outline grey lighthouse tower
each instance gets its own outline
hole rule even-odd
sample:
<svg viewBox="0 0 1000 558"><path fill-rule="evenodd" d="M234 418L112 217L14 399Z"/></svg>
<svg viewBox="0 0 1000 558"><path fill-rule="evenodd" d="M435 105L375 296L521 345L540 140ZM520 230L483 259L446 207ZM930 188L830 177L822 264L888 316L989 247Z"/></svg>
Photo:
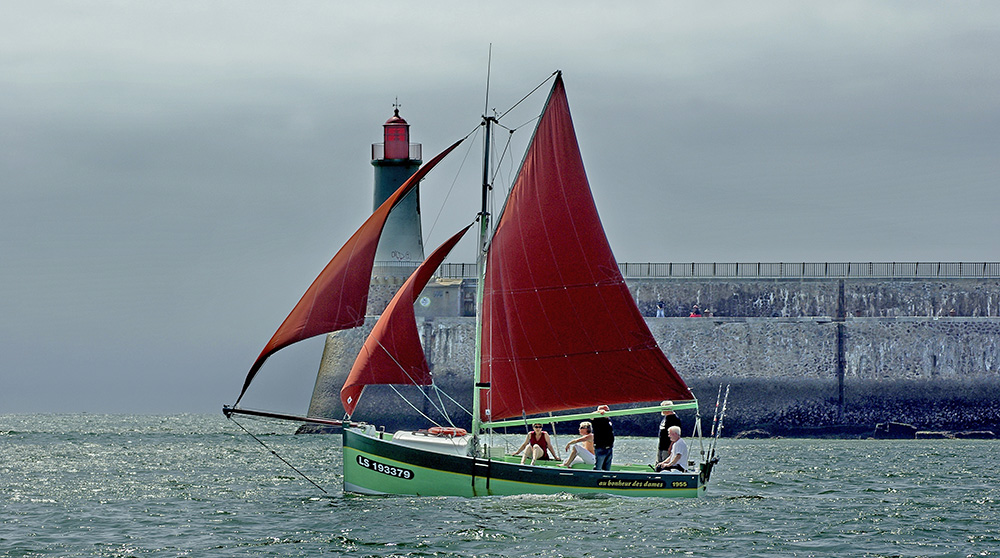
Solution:
<svg viewBox="0 0 1000 558"><path fill-rule="evenodd" d="M418 185L390 212L376 251L366 313L370 317L380 314L402 283L424 259ZM421 166L421 145L409 142L409 125L399 114L398 103L394 108L394 115L385 122L383 128L383 142L372 144L371 164L374 168L374 185L373 210L377 208ZM325 347L308 412L312 417L341 418L345 413L339 397L339 392L350 371L353 360L361 348L364 336L347 336L344 330L327 335ZM427 302L419 305L425 314L444 304L430 304L432 297L424 296ZM302 426L298 432L328 432L326 428L313 425ZM446 300L443 295L432 299ZM384 386L369 386L376 389Z"/></svg>
<svg viewBox="0 0 1000 558"><path fill-rule="evenodd" d="M395 207L389 216L376 252L373 275L384 277L407 277L424 259L418 185ZM421 144L409 142L409 125L400 115L397 104L393 116L384 123L384 142L372 145L372 164L374 168L374 200L373 209L378 207L408 178L421 166Z"/></svg>

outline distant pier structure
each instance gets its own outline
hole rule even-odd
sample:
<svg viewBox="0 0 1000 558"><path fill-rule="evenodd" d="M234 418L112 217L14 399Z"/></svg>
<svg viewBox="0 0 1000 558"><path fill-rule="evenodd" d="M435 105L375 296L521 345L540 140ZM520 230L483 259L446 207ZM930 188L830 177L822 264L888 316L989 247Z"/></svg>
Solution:
<svg viewBox="0 0 1000 558"><path fill-rule="evenodd" d="M386 278L402 281L424 260L418 184L392 211L387 221L376 252L373 276L377 280ZM372 144L372 164L374 168L374 189L373 210L378 208L393 192L421 166L421 144L410 142L410 126L399 114L398 102L394 107L394 115L383 124L383 142Z"/></svg>

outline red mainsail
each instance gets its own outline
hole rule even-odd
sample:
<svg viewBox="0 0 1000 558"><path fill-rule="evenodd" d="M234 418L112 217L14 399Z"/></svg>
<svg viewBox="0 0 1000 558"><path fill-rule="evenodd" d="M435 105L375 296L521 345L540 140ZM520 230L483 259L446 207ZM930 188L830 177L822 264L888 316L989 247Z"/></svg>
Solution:
<svg viewBox="0 0 1000 558"><path fill-rule="evenodd" d="M655 342L622 277L607 240L589 186L575 134L561 75L557 78L491 242L487 262L483 301L482 380L490 385L480 412L481 419L492 420L599 405L668 399L688 400L694 397Z"/></svg>
<svg viewBox="0 0 1000 558"><path fill-rule="evenodd" d="M240 401L265 360L273 353L292 344L317 335L360 326L364 320L375 253L385 222L394 206L414 188L425 175L464 140L464 137L424 165L405 182L374 212L337 253L311 285L269 341L250 369L236 403Z"/></svg>
<svg viewBox="0 0 1000 558"><path fill-rule="evenodd" d="M453 236L433 252L411 275L389 303L366 340L341 391L341 400L347 414L351 416L365 385L377 384L398 384L429 385L433 382L419 338L413 305L427 283L448 254L471 226L469 225Z"/></svg>

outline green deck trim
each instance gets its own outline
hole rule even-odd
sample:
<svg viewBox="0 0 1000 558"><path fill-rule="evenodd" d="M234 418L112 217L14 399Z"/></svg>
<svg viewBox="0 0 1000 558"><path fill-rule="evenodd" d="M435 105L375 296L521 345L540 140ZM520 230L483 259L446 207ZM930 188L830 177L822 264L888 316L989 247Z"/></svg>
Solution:
<svg viewBox="0 0 1000 558"><path fill-rule="evenodd" d="M628 463L626 464L612 464L611 471L635 472L652 472L651 464L640 464ZM491 457L491 461L500 461L512 464L521 464L521 456L517 456L506 454L501 457ZM556 460L536 460L535 467L561 468L558 464L564 462L564 459ZM569 468L581 470L593 469L593 465L579 462ZM530 462L530 458L523 464L527 466Z"/></svg>
<svg viewBox="0 0 1000 558"><path fill-rule="evenodd" d="M670 406L656 406L628 409L610 410L602 414L596 412L580 413L548 417L523 418L489 422L485 422L480 425L483 429L530 425L536 423L549 424L581 420L588 420L602 416L609 417L659 413L665 410L675 410L698 409L698 403L696 399L689 402L677 403Z"/></svg>

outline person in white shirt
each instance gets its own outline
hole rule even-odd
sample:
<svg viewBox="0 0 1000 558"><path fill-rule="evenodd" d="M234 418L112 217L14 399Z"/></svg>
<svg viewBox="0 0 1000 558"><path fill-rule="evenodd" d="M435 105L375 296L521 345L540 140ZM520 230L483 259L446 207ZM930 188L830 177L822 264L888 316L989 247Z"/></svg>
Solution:
<svg viewBox="0 0 1000 558"><path fill-rule="evenodd" d="M668 458L656 464L655 470L659 472L675 470L682 472L690 472L688 469L688 448L685 441L681 439L681 429L677 426L670 426L668 430L668 435L672 443L671 452Z"/></svg>
<svg viewBox="0 0 1000 558"><path fill-rule="evenodd" d="M573 440L566 444L566 451L570 452L566 459L561 465L563 467L571 467L573 464L582 462L591 465L596 464L594 441L594 436L592 430L592 425L588 420L580 424L579 428L581 436Z"/></svg>

